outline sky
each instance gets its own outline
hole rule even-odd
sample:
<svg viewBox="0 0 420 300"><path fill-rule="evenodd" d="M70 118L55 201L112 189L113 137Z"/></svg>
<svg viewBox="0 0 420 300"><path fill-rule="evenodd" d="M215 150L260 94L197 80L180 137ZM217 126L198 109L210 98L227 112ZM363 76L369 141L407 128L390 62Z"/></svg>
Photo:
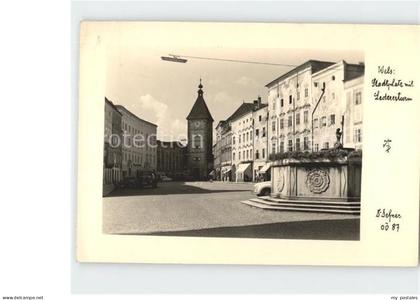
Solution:
<svg viewBox="0 0 420 300"><path fill-rule="evenodd" d="M363 52L355 51L333 51L300 49L268 49L256 48L238 49L218 47L210 48L146 48L138 46L134 43L120 41L111 44L107 50L107 72L106 97L116 104L124 105L128 109L139 117L158 125L157 134L160 140L176 140L186 136L187 128L186 117L190 111L197 97L199 79L202 78L204 98L214 119L214 128L219 121L227 118L244 102L251 102L259 96L266 102L267 91L266 84L288 71L293 67L274 66L195 59L189 59L185 64L162 61L160 57L170 54L265 62L294 65L298 65L310 59L331 61L336 62L344 59L347 63L356 63L364 61Z"/></svg>

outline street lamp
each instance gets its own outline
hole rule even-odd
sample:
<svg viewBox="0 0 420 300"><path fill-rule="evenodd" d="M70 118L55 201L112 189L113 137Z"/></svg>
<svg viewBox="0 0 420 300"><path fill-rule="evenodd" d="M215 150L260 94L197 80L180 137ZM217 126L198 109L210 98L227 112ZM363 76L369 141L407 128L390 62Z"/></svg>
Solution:
<svg viewBox="0 0 420 300"><path fill-rule="evenodd" d="M269 65L273 66L290 67L296 67L296 65L286 64L273 63L265 62L254 61L238 60L232 59L218 58L210 57L190 56L182 55L168 54L168 56L161 56L161 59L165 61L180 63L185 63L188 61L187 58L204 60L221 61L226 62L243 63L250 64Z"/></svg>
<svg viewBox="0 0 420 300"><path fill-rule="evenodd" d="M161 56L161 59L165 61L175 62L180 63L185 63L189 60L182 58L178 57L180 56L169 54L169 56Z"/></svg>

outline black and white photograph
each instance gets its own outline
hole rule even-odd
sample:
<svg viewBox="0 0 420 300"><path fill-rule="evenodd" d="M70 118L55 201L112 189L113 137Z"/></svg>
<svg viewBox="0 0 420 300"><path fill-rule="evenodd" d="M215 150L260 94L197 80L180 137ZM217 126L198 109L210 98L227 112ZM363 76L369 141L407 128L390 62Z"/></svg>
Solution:
<svg viewBox="0 0 420 300"><path fill-rule="evenodd" d="M103 233L111 235L143 235L200 237L331 240L360 240L360 228L363 128L364 77L365 67L363 51L274 48L167 48L163 47L145 48L125 38L123 33L116 33L114 42L108 45L106 57L106 93L104 99L103 204Z"/></svg>

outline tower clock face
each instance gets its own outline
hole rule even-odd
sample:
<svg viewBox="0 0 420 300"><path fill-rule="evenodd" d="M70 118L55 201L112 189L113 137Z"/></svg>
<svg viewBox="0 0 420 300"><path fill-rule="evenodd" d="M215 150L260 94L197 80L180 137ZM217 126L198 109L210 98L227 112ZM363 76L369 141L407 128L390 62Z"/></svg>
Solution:
<svg viewBox="0 0 420 300"><path fill-rule="evenodd" d="M195 128L199 128L201 126L201 122L199 121L194 121L194 126Z"/></svg>

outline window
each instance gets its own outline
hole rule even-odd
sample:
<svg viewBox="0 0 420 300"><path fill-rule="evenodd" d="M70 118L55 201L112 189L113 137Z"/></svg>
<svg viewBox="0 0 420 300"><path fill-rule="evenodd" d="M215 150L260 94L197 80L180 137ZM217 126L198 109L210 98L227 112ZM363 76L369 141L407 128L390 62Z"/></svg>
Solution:
<svg viewBox="0 0 420 300"><path fill-rule="evenodd" d="M300 98L300 91L297 91L297 99L299 102Z"/></svg>
<svg viewBox="0 0 420 300"><path fill-rule="evenodd" d="M331 97L334 101L335 98L335 94L336 93L332 92Z"/></svg>
<svg viewBox="0 0 420 300"><path fill-rule="evenodd" d="M288 119L288 127L292 127L292 124L293 120L292 122L292 116L289 116Z"/></svg>
<svg viewBox="0 0 420 300"><path fill-rule="evenodd" d="M334 125L335 123L335 115L333 114L331 115L330 116L330 125Z"/></svg>
<svg viewBox="0 0 420 300"><path fill-rule="evenodd" d="M361 104L362 100L362 96L361 92L357 92L355 95L355 105L357 105Z"/></svg>
<svg viewBox="0 0 420 300"><path fill-rule="evenodd" d="M262 157L264 160L265 156L265 148L263 148L262 151Z"/></svg>
<svg viewBox="0 0 420 300"><path fill-rule="evenodd" d="M246 140L245 139L245 133L243 133L243 137L242 138L244 144Z"/></svg>
<svg viewBox="0 0 420 300"><path fill-rule="evenodd" d="M305 88L304 92L305 98L308 97L308 88Z"/></svg>
<svg viewBox="0 0 420 300"><path fill-rule="evenodd" d="M246 153L246 159L250 158L249 157L249 150L247 150Z"/></svg>
<svg viewBox="0 0 420 300"><path fill-rule="evenodd" d="M235 144L235 136L233 136L232 143Z"/></svg>
<svg viewBox="0 0 420 300"><path fill-rule="evenodd" d="M259 159L259 152L260 151L256 150L255 155L255 159Z"/></svg>
<svg viewBox="0 0 420 300"><path fill-rule="evenodd" d="M249 141L249 133L247 131L246 136L246 140Z"/></svg>
<svg viewBox="0 0 420 300"><path fill-rule="evenodd" d="M276 106L276 100L274 99L273 98L272 109L275 110Z"/></svg>
<svg viewBox="0 0 420 300"><path fill-rule="evenodd" d="M318 119L317 118L313 120L313 124L314 128L317 128L318 126Z"/></svg>
<svg viewBox="0 0 420 300"><path fill-rule="evenodd" d="M289 95L289 104L292 104L292 95Z"/></svg>
<svg viewBox="0 0 420 300"><path fill-rule="evenodd" d="M255 132L256 137L260 136L259 135L259 129L256 129Z"/></svg>
<svg viewBox="0 0 420 300"><path fill-rule="evenodd" d="M296 116L296 125L299 125L300 123L300 113L297 113Z"/></svg>
<svg viewBox="0 0 420 300"><path fill-rule="evenodd" d="M362 142L362 134L361 129L355 129L354 134L354 142L358 142L358 143Z"/></svg>
<svg viewBox="0 0 420 300"><path fill-rule="evenodd" d="M275 132L276 130L276 122L274 121L272 121L272 131Z"/></svg>
<svg viewBox="0 0 420 300"><path fill-rule="evenodd" d="M288 150L289 152L293 151L293 144L292 140L288 140Z"/></svg>
<svg viewBox="0 0 420 300"><path fill-rule="evenodd" d="M263 129L262 137L265 137L266 135L266 129L264 126Z"/></svg>
<svg viewBox="0 0 420 300"><path fill-rule="evenodd" d="M304 137L303 148L303 150L308 150L309 148L309 141L308 137Z"/></svg>
<svg viewBox="0 0 420 300"><path fill-rule="evenodd" d="M305 124L308 123L308 111L304 111L304 122Z"/></svg>
<svg viewBox="0 0 420 300"><path fill-rule="evenodd" d="M245 149L242 153L243 160L245 160Z"/></svg>
<svg viewBox="0 0 420 300"><path fill-rule="evenodd" d="M241 135L239 133L239 143L241 143Z"/></svg>
<svg viewBox="0 0 420 300"><path fill-rule="evenodd" d="M284 127L284 120L282 119L280 119L280 129L283 129Z"/></svg>
<svg viewBox="0 0 420 300"><path fill-rule="evenodd" d="M284 99L282 98L280 102L281 107L285 106L284 105Z"/></svg>
<svg viewBox="0 0 420 300"><path fill-rule="evenodd" d="M272 145L272 153L275 153L276 151L276 145L274 142Z"/></svg>
<svg viewBox="0 0 420 300"><path fill-rule="evenodd" d="M323 118L322 116L321 123L321 127L325 127L327 122L326 121L326 116L324 116Z"/></svg>
<svg viewBox="0 0 420 300"><path fill-rule="evenodd" d="M296 143L295 148L296 146L296 151L300 151L300 138L296 138Z"/></svg>
<svg viewBox="0 0 420 300"><path fill-rule="evenodd" d="M233 160L235 160L235 152L233 152Z"/></svg>
<svg viewBox="0 0 420 300"><path fill-rule="evenodd" d="M329 149L329 142L325 142L324 145L324 149Z"/></svg>
<svg viewBox="0 0 420 300"><path fill-rule="evenodd" d="M252 148L250 151L250 158L251 160L253 156L252 153Z"/></svg>
<svg viewBox="0 0 420 300"><path fill-rule="evenodd" d="M259 120L261 123L262 119L262 116L260 114L259 116Z"/></svg>
<svg viewBox="0 0 420 300"><path fill-rule="evenodd" d="M252 139L252 136L253 132L251 131L249 132L250 136L250 139Z"/></svg>
<svg viewBox="0 0 420 300"><path fill-rule="evenodd" d="M241 152L240 151L238 152L239 160L241 160Z"/></svg>
<svg viewBox="0 0 420 300"><path fill-rule="evenodd" d="M281 141L280 144L280 152L283 153L284 151L284 141Z"/></svg>
<svg viewBox="0 0 420 300"><path fill-rule="evenodd" d="M319 150L319 144L315 144L314 147L316 152L320 151Z"/></svg>

